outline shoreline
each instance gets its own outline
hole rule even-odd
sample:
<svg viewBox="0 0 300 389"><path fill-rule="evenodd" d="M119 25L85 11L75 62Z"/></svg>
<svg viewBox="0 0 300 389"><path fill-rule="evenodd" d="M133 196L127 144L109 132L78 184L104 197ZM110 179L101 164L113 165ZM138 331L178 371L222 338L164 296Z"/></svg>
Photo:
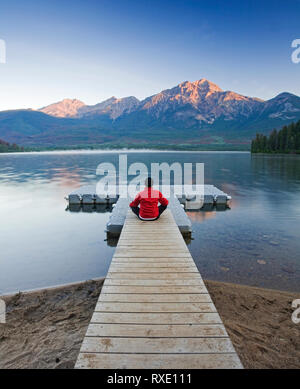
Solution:
<svg viewBox="0 0 300 389"><path fill-rule="evenodd" d="M41 287L32 289L20 290L13 292L6 293L0 294L0 298L9 298L21 293L23 296L28 294L54 290L66 288L70 287L75 286L83 285L89 282L94 282L104 281L106 277L105 277L100 277L92 278L85 280L77 281L49 286ZM204 279L205 282L212 283L217 283L230 285L240 287L244 287L248 288L261 290L277 293L281 293L298 294L300 299L300 291L292 290L278 289L268 288L261 286L255 286L246 284L242 284L228 281L222 281L211 279Z"/></svg>
<svg viewBox="0 0 300 389"><path fill-rule="evenodd" d="M86 284L87 282L91 282L95 281L96 282L105 280L105 277L95 277L97 278L92 278L87 280L77 281L76 281L69 283L59 284L51 286L46 286L46 287L30 289L22 291L21 290L13 292L11 292L0 295L0 298L9 298L14 296L18 294L23 294L25 295L30 294L47 291L62 289L74 286L78 286Z"/></svg>
<svg viewBox="0 0 300 389"><path fill-rule="evenodd" d="M0 368L29 368L66 369L73 368L79 352L80 347L103 284L104 278L103 278L2 296L7 305L7 324L0 324ZM204 281L236 350L245 368L300 368L300 324L294 324L291 319L292 310L291 305L293 300L300 297L297 293L208 280Z"/></svg>
<svg viewBox="0 0 300 389"><path fill-rule="evenodd" d="M77 281L49 286L42 287L31 289L22 290L1 294L0 293L0 298L10 298L18 294L26 295L31 294L47 291L49 291L67 288L74 286L78 286L83 285L89 282L95 282L104 281L106 277L95 277L97 278L92 278L85 280ZM222 281L211 279L204 279L205 283L217 283L230 285L240 287L244 287L248 288L261 290L278 293L299 294L300 299L300 291L298 291L279 289L266 288L262 286L256 286L226 281Z"/></svg>
<svg viewBox="0 0 300 389"><path fill-rule="evenodd" d="M0 153L0 155L17 155L21 154L21 155L44 154L70 154L79 153L83 154L92 153L96 154L101 153L113 153L111 152L118 153L123 152L132 153L137 152L142 153L146 152L153 153L157 152L170 153L247 153L251 154L250 150L190 150L168 149L159 149L144 148L146 149L140 148L135 149L133 148L120 148L118 149L113 148L109 149L78 149L44 150L39 150L41 151L36 150L19 152L6 152Z"/></svg>

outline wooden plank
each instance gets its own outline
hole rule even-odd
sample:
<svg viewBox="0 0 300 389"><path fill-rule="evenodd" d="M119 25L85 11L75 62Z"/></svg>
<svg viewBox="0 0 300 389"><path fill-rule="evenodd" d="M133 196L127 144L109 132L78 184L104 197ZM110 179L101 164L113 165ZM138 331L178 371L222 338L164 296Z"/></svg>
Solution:
<svg viewBox="0 0 300 389"><path fill-rule="evenodd" d="M157 369L241 369L242 366L238 357L235 353L221 354L154 354L156 355L141 353L137 354L117 353L80 353L76 366L77 368L92 369L100 368L103 369L144 369L148 368Z"/></svg>
<svg viewBox="0 0 300 389"><path fill-rule="evenodd" d="M155 262L155 263L131 261L129 262L120 262L115 259L114 259L111 264L110 269L114 268L125 269L132 268L130 267L145 269L150 269L154 267L158 269L161 268L163 269L160 271L171 269L179 269L183 267L187 267L191 269L197 268L194 264L194 263L190 261L190 262L185 261L176 263L164 262Z"/></svg>
<svg viewBox="0 0 300 389"><path fill-rule="evenodd" d="M122 239L118 241L118 246L135 247L142 245L149 246L150 248L157 247L162 248L162 249L166 247L172 248L173 244L177 247L186 251L187 250L189 251L184 241L176 240L175 239L173 243L171 237L166 240L158 240L162 238L160 237L159 239L154 237L154 238L149 237L149 238L141 236L137 235L134 238L133 236L122 238Z"/></svg>
<svg viewBox="0 0 300 389"><path fill-rule="evenodd" d="M133 257L135 258L129 257L113 257L113 262L125 262L123 263L132 262L136 262L143 263L141 262L148 263L156 263L169 261L167 262L172 263L185 263L187 262L195 264L191 257L181 257L177 258L171 257L167 258L157 257L152 258L150 257L146 258L140 257Z"/></svg>
<svg viewBox="0 0 300 389"><path fill-rule="evenodd" d="M223 325L219 324L212 324L208 325L204 324L194 324L190 325L182 324L177 325L169 324L162 325L156 324L157 325L129 324L113 324L90 324L88 328L86 336L91 336L126 337L156 337L160 338L165 337L169 338L172 337L227 337L227 333Z"/></svg>
<svg viewBox="0 0 300 389"><path fill-rule="evenodd" d="M175 245L169 246L149 246L145 245L125 246L119 245L115 252L116 253L128 253L135 252L154 253L161 252L165 253L168 252L171 254L175 254L179 253L181 254L185 254L185 256L189 256L190 254L189 250L181 248Z"/></svg>
<svg viewBox="0 0 300 389"><path fill-rule="evenodd" d="M124 245L120 244L119 246L118 244L118 251L116 252L128 250L133 251L144 251L150 252L163 251L163 252L167 251L173 253L171 252L189 253L189 251L184 249L180 246L175 245L177 244L166 246L149 245L145 244L141 245L137 244L133 246L134 245Z"/></svg>
<svg viewBox="0 0 300 389"><path fill-rule="evenodd" d="M91 323L111 323L154 324L212 324L214 323L219 324L223 324L218 314L214 312L212 313L168 313L164 312L154 313L141 313L107 312L94 312L93 317L92 315Z"/></svg>
<svg viewBox="0 0 300 389"><path fill-rule="evenodd" d="M134 251L148 251L150 252L154 250L159 251L167 250L171 252L176 252L180 249L180 252L187 253L190 255L190 253L187 247L181 247L176 249L172 249L173 245L171 245L161 246L157 244L153 246L151 245L147 246L147 244L145 244L143 248L139 247L142 245L134 244L136 245L132 245L126 246L118 245L116 251L117 252L122 251L120 252L127 251L129 252Z"/></svg>
<svg viewBox="0 0 300 389"><path fill-rule="evenodd" d="M202 279L180 232L174 221L171 213L167 210L158 221L152 223L140 221L129 211L111 264L80 351L76 366L78 368L109 368L113 369L124 368L241 368L242 366Z"/></svg>
<svg viewBox="0 0 300 389"><path fill-rule="evenodd" d="M132 302L147 303L152 302L171 303L208 302L212 302L209 293L196 293L190 294L186 293L182 294L174 293L167 294L163 294L141 293L143 294L135 293L128 294L124 293L104 293L103 290L99 297L99 302L126 302L130 303Z"/></svg>
<svg viewBox="0 0 300 389"><path fill-rule="evenodd" d="M177 225L170 222L168 222L164 224L151 223L147 223L147 222L135 225L133 224L127 224L125 221L124 227L127 227L121 231L125 233L131 230L147 231L151 231L156 232L159 230L174 231L179 231L179 229Z"/></svg>
<svg viewBox="0 0 300 389"><path fill-rule="evenodd" d="M200 274L196 272L182 273L157 273L159 274L147 272L143 273L135 273L113 272L109 271L107 275L107 279L117 279L128 280L132 279L137 280L157 280L188 279L201 279Z"/></svg>
<svg viewBox="0 0 300 389"><path fill-rule="evenodd" d="M135 237L136 241L138 242L143 241L141 242L151 243L149 242L163 244L165 243L168 244L172 243L170 239L166 239L164 235L160 234L156 234L159 235L158 238L153 241L148 239L146 235L145 237L144 234L139 234L137 233ZM128 239L124 234L119 236L118 242L124 242L135 243L130 239ZM177 233L176 236L174 238L174 242L179 243L185 244L185 242L182 236L177 236ZM134 234L129 234L132 235Z"/></svg>
<svg viewBox="0 0 300 389"><path fill-rule="evenodd" d="M136 241L146 241L150 243L156 242L161 242L170 243L170 239L174 239L174 242L179 243L185 243L183 238L181 237L183 236L177 236L177 232L175 235L171 230L168 234L163 232L159 233L134 232L128 233L128 232L120 235L119 240L123 241L124 242L125 240L130 243L132 243L136 238Z"/></svg>
<svg viewBox="0 0 300 389"><path fill-rule="evenodd" d="M179 231L168 229L164 229L166 230L159 229L159 231L148 230L134 229L130 229L120 235L120 238L124 239L125 237L132 236L138 236L146 238L147 236L148 238L155 237L164 238L166 241L168 237L175 238L175 240L181 241L181 238L178 236L176 236Z"/></svg>
<svg viewBox="0 0 300 389"><path fill-rule="evenodd" d="M127 227L121 231L125 233L132 230L145 231L150 231L157 232L157 230L166 231L179 231L179 229L177 225L170 222L164 223L165 224L149 223L145 222L140 224L135 225L134 223L128 224L130 223L125 223L123 227Z"/></svg>
<svg viewBox="0 0 300 389"><path fill-rule="evenodd" d="M184 248L185 243L180 241L176 241L172 242L164 240L158 241L159 240L151 241L150 241L144 238L142 239L136 239L135 241L131 241L127 239L119 239L118 244L118 246L127 246L131 247L144 246L144 245L149 246L157 246L161 247L163 246L172 247L174 244L175 246Z"/></svg>
<svg viewBox="0 0 300 389"><path fill-rule="evenodd" d="M132 286L124 285L110 286L106 283L102 288L102 293L108 293L112 294L115 293L120 294L118 293L129 294L147 294L151 293L151 295L162 294L176 294L180 293L181 296L184 296L186 294L192 294L207 293L207 289L204 285L190 286L187 285L183 286L155 286L133 285Z"/></svg>
<svg viewBox="0 0 300 389"><path fill-rule="evenodd" d="M171 252L167 250L150 250L146 251L140 250L127 250L119 249L117 252L117 249L114 256L115 258L122 257L129 257L133 258L136 257L141 257L148 258L146 257L155 258L190 258L190 254L186 252L187 253L183 253L174 251Z"/></svg>
<svg viewBox="0 0 300 389"><path fill-rule="evenodd" d="M142 230L149 229L155 231L158 229L162 229L179 230L178 226L169 221L167 221L164 223L149 223L145 221L145 222L140 223L136 223L136 221L129 223L128 224L126 220L123 226L127 228L123 231L126 232L127 230L128 229L133 228Z"/></svg>
<svg viewBox="0 0 300 389"><path fill-rule="evenodd" d="M176 227L164 226L166 227L161 226L157 226L153 225L152 227L147 228L143 228L143 226L139 226L133 227L127 226L122 235L126 234L135 233L137 232L138 234L143 235L144 233L147 234L158 234L158 232L160 232L168 234L175 233L179 232L179 231L178 227L174 226Z"/></svg>
<svg viewBox="0 0 300 389"><path fill-rule="evenodd" d="M115 252L126 252L126 251L130 253L131 251L145 251L150 252L154 250L158 251L162 251L167 250L171 252L178 252L176 251L180 250L180 252L186 253L190 255L190 253L187 247L185 248L178 248L178 246L177 245L177 249L172 249L173 246L168 246L170 245L165 246L161 246L157 245L151 246L151 245L146 248L146 246L145 244L145 248L140 248L139 245L129 246L123 246L121 245L117 247ZM128 255L131 256L130 254Z"/></svg>
<svg viewBox="0 0 300 389"><path fill-rule="evenodd" d="M154 226L151 228L145 228L137 227L135 228L126 226L122 231L120 235L120 239L127 235L129 235L138 234L140 237L153 235L154 236L159 236L160 239L164 238L169 235L169 236L173 235L176 240L180 240L183 239L179 229L176 227L172 228L168 227L162 227ZM178 232L180 235L176 236Z"/></svg>
<svg viewBox="0 0 300 389"><path fill-rule="evenodd" d="M146 221L140 223L136 223L136 221L134 221L131 223L125 223L124 226L126 226L126 230L132 228L143 230L148 229L152 230L156 230L156 228L163 229L178 229L178 226L175 224L171 223L171 222L166 220L164 223L150 223Z"/></svg>
<svg viewBox="0 0 300 389"><path fill-rule="evenodd" d="M160 239L161 241L162 236L161 234L156 236L152 234L147 235L147 236L135 234L131 234L128 236L124 236L120 238L121 240L120 244L124 244L124 243L132 245L132 242L139 244L139 242L147 244L151 246L156 244L157 247L162 247L166 246L168 247L172 244L172 240L175 236L172 237L173 234L169 234L171 235L167 237L163 237L165 238L163 242L159 242ZM184 248L188 250L188 246L184 247L183 243L181 240L175 239L173 243L179 245ZM184 244L186 245L185 241ZM159 244L162 243L162 245Z"/></svg>
<svg viewBox="0 0 300 389"><path fill-rule="evenodd" d="M216 312L216 309L213 303L208 303L204 302L200 303L189 303L185 302L183 303L177 302L173 303L169 302L145 302L141 303L135 302L101 302L96 303L95 312L133 312L140 313L147 312L151 313L152 312L190 312Z"/></svg>
<svg viewBox="0 0 300 389"><path fill-rule="evenodd" d="M112 265L110 269L111 272L124 272L126 273L130 272L135 273L163 273L161 272L168 273L189 273L194 272L192 273L197 273L197 268L192 267L194 266L190 266L187 264L182 264L179 266L159 266L155 267L135 266L139 264L132 263L124 266L117 264Z"/></svg>
<svg viewBox="0 0 300 389"><path fill-rule="evenodd" d="M153 268L149 267L135 267L134 265L128 266L122 266L114 265L110 267L110 272L119 272L119 273L123 272L128 273L128 272L133 273L146 273L144 272L153 273L162 273L160 272L169 273L175 272L178 273L187 273L196 272L197 274L197 267L196 269L191 266L167 267L157 267Z"/></svg>
<svg viewBox="0 0 300 389"><path fill-rule="evenodd" d="M142 220L136 217L136 215L132 214L129 213L126 218L126 226L127 224L131 224L133 223L135 225L146 226L155 224L156 225L163 225L170 222L171 218L170 215L167 214L167 211L164 215L164 217L161 217L153 223L149 223L149 221Z"/></svg>
<svg viewBox="0 0 300 389"><path fill-rule="evenodd" d="M121 233L120 238L121 239L130 238L134 239L138 236L145 238L149 238L149 239L153 240L157 238L162 239L162 236L165 240L172 239L170 240L175 239L179 241L184 238L177 236L177 232L167 231L157 231L153 232L149 231L142 231L144 232L138 231L129 231L127 232ZM178 233L180 233L179 230Z"/></svg>
<svg viewBox="0 0 300 389"><path fill-rule="evenodd" d="M133 244L131 243L125 243L119 242L118 244L118 248L129 249L143 250L144 249L148 251L149 250L157 249L159 247L160 250L167 250L174 251L174 249L184 251L182 252L186 252L188 251L184 248L182 243L178 244L179 243L174 242L174 244L169 243L161 244L157 243L159 242L146 242L144 241L140 243L138 241Z"/></svg>
<svg viewBox="0 0 300 389"><path fill-rule="evenodd" d="M135 338L131 337L127 338L103 337L85 337L82 345L81 352L106 353L139 353L142 349L144 353L151 353L160 354L163 349L164 354L173 353L198 353L200 349L202 353L230 353L235 352L229 338L211 338L213 337L205 338Z"/></svg>
<svg viewBox="0 0 300 389"><path fill-rule="evenodd" d="M180 268L184 267L188 267L192 269L194 269L195 265L191 262L173 262L169 263L161 262L139 262L132 260L134 261L126 261L128 262L122 261L114 260L111 266L115 267L117 266L121 268L121 267L125 269L126 268L133 267L143 269L150 269L154 267L161 268L165 270L172 268L180 269Z"/></svg>
<svg viewBox="0 0 300 389"><path fill-rule="evenodd" d="M106 278L104 284L106 286L112 285L116 286L119 285L138 286L142 286L146 287L153 286L157 287L160 286L185 286L185 287L189 286L193 286L204 285L203 280L201 279L175 279L169 280L171 279L165 279L161 280L155 279L148 280L142 279L121 279L113 278L115 279Z"/></svg>

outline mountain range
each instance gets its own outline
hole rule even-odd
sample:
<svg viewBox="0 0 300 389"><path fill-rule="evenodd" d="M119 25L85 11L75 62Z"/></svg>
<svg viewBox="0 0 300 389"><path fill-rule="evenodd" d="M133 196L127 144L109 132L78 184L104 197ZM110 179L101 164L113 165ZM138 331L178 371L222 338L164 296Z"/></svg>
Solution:
<svg viewBox="0 0 300 389"><path fill-rule="evenodd" d="M231 147L242 145L248 146L256 132L267 133L286 124L300 119L300 97L290 93L284 92L269 100L246 96L230 91L224 91L217 85L205 79L201 79L193 82L185 81L174 87L160 92L141 101L133 96L122 98L112 97L95 105L87 105L78 99L66 99L37 110L13 110L0 112L0 138L24 146L54 147L94 145L105 146L159 146L196 148L205 145Z"/></svg>

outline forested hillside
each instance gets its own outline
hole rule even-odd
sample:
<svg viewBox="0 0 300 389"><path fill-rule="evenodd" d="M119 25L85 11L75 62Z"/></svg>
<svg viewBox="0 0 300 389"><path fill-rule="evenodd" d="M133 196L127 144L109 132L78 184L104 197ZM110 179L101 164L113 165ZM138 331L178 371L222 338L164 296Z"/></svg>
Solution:
<svg viewBox="0 0 300 389"><path fill-rule="evenodd" d="M9 143L4 141L0 139L0 153L11 152L20 152L24 151L23 147L20 147L15 144L9 144Z"/></svg>
<svg viewBox="0 0 300 389"><path fill-rule="evenodd" d="M300 119L298 122L287 125L282 127L282 129L278 131L275 128L268 137L262 134L257 134L255 139L252 141L251 148L251 153L300 153Z"/></svg>

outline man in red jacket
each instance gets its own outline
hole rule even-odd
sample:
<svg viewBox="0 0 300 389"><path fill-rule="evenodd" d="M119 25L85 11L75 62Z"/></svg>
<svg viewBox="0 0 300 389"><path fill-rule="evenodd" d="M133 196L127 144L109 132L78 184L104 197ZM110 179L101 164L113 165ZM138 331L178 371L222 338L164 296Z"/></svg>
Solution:
<svg viewBox="0 0 300 389"><path fill-rule="evenodd" d="M139 193L133 201L129 205L134 213L142 220L146 220L150 221L153 220L157 220L165 209L166 209L168 204L168 200L163 196L161 192L152 188L153 184L153 181L151 177L147 177L145 184L146 186L144 190ZM160 204L158 207L158 202ZM140 207L137 206L140 205Z"/></svg>

